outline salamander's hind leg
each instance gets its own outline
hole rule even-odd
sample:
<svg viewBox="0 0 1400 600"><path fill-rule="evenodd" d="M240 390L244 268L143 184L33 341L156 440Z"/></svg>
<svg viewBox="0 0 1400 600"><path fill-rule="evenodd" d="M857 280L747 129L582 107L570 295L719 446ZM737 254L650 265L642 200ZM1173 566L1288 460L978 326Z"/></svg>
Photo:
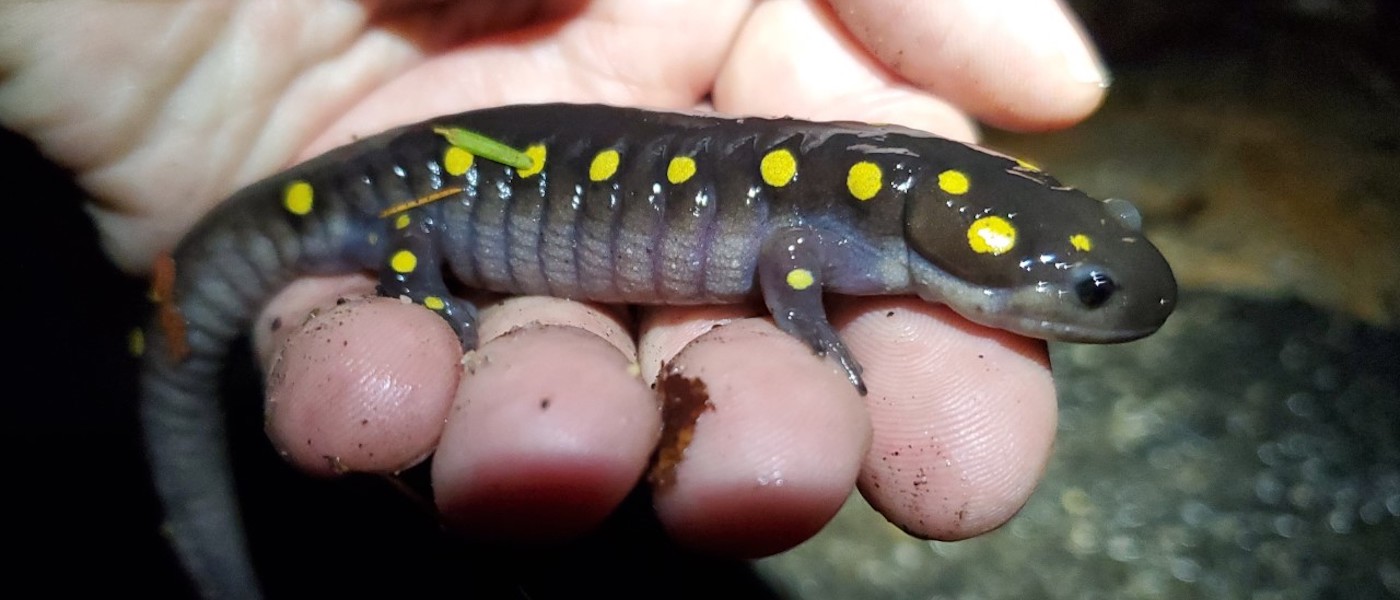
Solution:
<svg viewBox="0 0 1400 600"><path fill-rule="evenodd" d="M472 303L452 296L445 282L440 245L440 232L436 231L440 220L434 207L426 207L389 216L389 242L381 270L379 293L389 297L404 297L441 315L452 326L467 351L477 346L477 309Z"/></svg>
<svg viewBox="0 0 1400 600"><path fill-rule="evenodd" d="M761 247L757 270L759 283L766 304L779 328L805 342L818 354L833 357L845 371L850 381L863 396L867 392L861 376L861 368L828 320L822 300L823 278L825 264L822 235L808 228L793 227L775 232Z"/></svg>

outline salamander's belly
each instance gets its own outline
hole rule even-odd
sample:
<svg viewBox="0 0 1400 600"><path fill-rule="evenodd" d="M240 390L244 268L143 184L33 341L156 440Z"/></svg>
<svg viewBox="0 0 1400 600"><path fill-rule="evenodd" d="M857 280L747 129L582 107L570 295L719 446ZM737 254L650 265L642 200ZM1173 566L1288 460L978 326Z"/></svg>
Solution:
<svg viewBox="0 0 1400 600"><path fill-rule="evenodd" d="M768 207L760 190L711 177L695 177L695 169L720 163L719 158L682 149L689 139L671 137L640 144L619 139L588 142L554 139L554 146L584 149L566 165L567 156L557 156L547 172L535 178L522 178L510 168L483 160L468 177L475 181L442 204L444 256L453 274L467 285L505 292L546 295L606 302L652 304L732 303L755 295L755 268L761 244L769 230Z"/></svg>

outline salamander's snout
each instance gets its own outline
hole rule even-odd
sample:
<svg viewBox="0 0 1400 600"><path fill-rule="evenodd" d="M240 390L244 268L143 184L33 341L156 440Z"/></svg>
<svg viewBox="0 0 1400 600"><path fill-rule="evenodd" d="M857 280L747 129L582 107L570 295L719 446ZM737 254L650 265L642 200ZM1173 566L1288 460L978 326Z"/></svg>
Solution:
<svg viewBox="0 0 1400 600"><path fill-rule="evenodd" d="M1161 327L1176 306L1177 288L1174 276L1164 258L1153 249L1151 253L1139 258L1137 263L1112 267L1096 264L1085 264L1070 270L1069 276L1060 289L1053 290L1060 306L1056 312L1060 327L1047 327L1042 337L1071 341L1102 343L1130 341L1151 334Z"/></svg>
<svg viewBox="0 0 1400 600"><path fill-rule="evenodd" d="M1142 338L1160 329L1177 304L1177 284L1170 266L1161 253L1137 231L1116 229L1095 232L1091 252L1039 251L1020 261L1020 276L1010 285L986 285L951 276L917 255L909 259L915 290L925 299L945 303L969 320L1040 339L1089 343L1117 343Z"/></svg>

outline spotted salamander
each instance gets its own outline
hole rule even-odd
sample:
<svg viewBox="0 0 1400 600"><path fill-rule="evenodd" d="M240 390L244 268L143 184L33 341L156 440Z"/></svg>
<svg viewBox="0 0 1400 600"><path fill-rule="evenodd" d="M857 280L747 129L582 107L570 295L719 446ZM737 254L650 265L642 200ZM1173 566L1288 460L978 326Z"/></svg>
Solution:
<svg viewBox="0 0 1400 600"><path fill-rule="evenodd" d="M447 319L468 349L476 343L474 306L450 294L444 272L468 287L620 303L687 304L731 303L761 296L779 327L835 361L863 394L862 372L825 317L822 292L858 295L911 294L947 305L972 321L1043 339L1116 343L1156 331L1175 306L1175 281L1167 263L1142 234L1139 214L1126 200L1099 201L1057 181L1026 162L922 132L894 126L676 114L594 105L552 105L496 107L436 118L356 141L251 185L211 212L157 268L159 311L147 339L141 410L152 467L176 551L206 596L254 597L259 594L242 538L215 385L230 342L247 329L260 307L285 284L300 275L368 271L379 273L381 294L410 299Z"/></svg>

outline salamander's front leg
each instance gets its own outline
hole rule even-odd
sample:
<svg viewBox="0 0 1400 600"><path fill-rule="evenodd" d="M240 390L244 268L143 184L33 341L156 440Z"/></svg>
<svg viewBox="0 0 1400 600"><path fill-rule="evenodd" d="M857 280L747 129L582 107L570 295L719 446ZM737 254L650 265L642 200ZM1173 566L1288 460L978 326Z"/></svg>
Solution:
<svg viewBox="0 0 1400 600"><path fill-rule="evenodd" d="M809 228L793 227L774 232L761 248L757 270L759 284L766 304L779 328L805 342L819 355L833 357L845 371L850 381L863 396L867 391L861 376L861 368L828 321L822 300L823 278L826 268L824 244L831 243L818 232Z"/></svg>
<svg viewBox="0 0 1400 600"><path fill-rule="evenodd" d="M477 310L474 305L451 295L444 279L438 228L441 221L437 207L423 207L389 216L389 244L381 270L379 292L387 297L405 297L440 314L452 327L467 350L475 349L477 342Z"/></svg>

